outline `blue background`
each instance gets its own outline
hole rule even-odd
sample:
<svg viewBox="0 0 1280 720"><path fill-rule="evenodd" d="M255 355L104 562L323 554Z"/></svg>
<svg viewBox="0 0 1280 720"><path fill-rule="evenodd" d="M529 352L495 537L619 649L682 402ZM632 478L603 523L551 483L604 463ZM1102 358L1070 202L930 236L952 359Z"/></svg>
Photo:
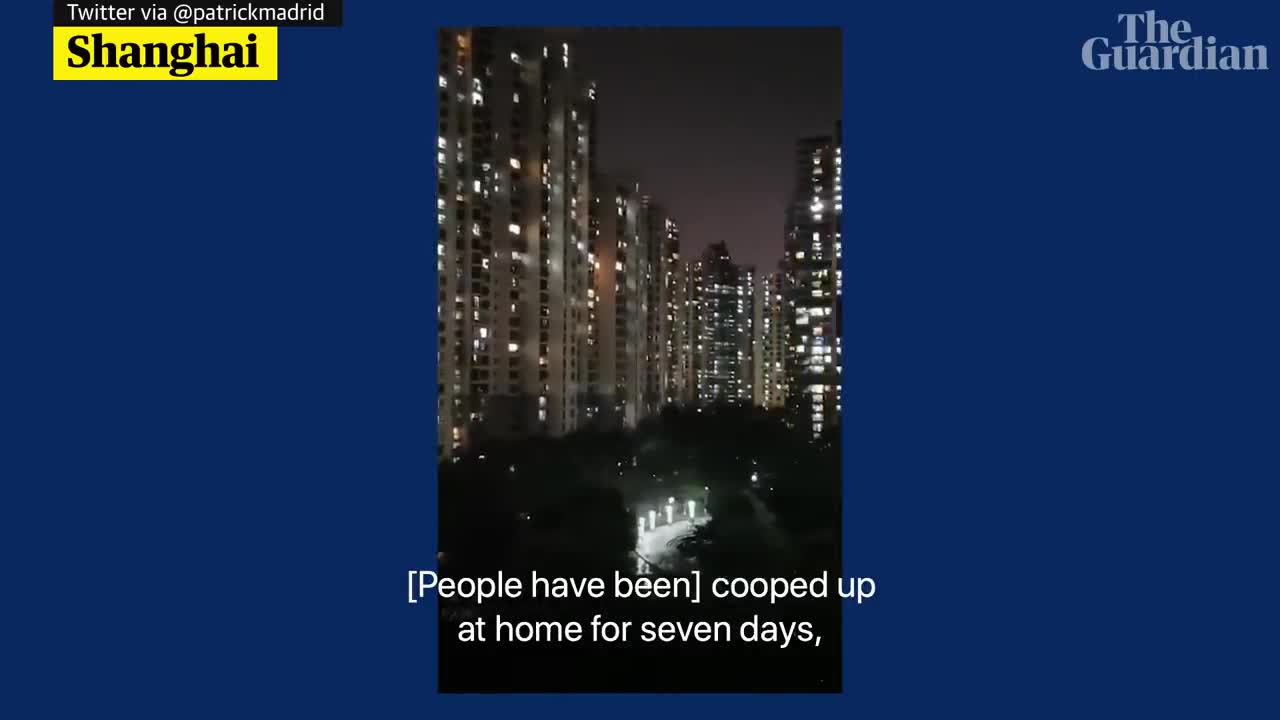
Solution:
<svg viewBox="0 0 1280 720"><path fill-rule="evenodd" d="M3 502L6 687L3 715L416 717L565 711L623 716L853 712L867 717L1258 716L1275 713L1276 584L1277 378L1277 77L1269 73L1092 73L1081 67L1080 44L1091 35L1118 36L1115 13L1149 8L1088 1L1004 5L660 3L548 8L495 2L432 15L434 3L349 0L344 28L283 30L279 83L55 83L50 80L48 5L18 2L6 9L6 139L3 226ZM846 613L845 696L686 698L435 696L434 613L404 600L405 571L430 565L434 552L434 275L431 243L434 29L438 24L843 24L846 28L846 571L879 579L875 601ZM1277 10L1258 3L1160 3L1158 13L1232 44L1268 43L1280 65Z"/></svg>

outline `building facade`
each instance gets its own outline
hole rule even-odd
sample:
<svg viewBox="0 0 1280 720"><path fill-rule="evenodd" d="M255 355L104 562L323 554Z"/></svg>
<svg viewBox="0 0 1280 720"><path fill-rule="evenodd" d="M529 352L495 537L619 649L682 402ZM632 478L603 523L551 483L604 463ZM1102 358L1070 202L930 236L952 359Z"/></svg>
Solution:
<svg viewBox="0 0 1280 720"><path fill-rule="evenodd" d="M516 32L489 28L441 30L438 75L437 197L439 456L448 458L465 445L486 437L565 434L578 426L587 394L590 187L594 158L595 88L576 74L568 47L530 46Z"/></svg>
<svg viewBox="0 0 1280 720"><path fill-rule="evenodd" d="M784 303L785 275L780 271L760 275L755 283L753 357L753 401L755 405L771 409L785 408L786 390L785 362L788 337L788 329Z"/></svg>
<svg viewBox="0 0 1280 720"><path fill-rule="evenodd" d="M784 367L787 381L786 405L793 424L817 436L839 423L842 406L841 389L842 365L841 312L842 282L841 269L842 163L840 141L841 131L838 123L833 134L802 139L797 143L793 197L787 212L784 252L782 267L785 277L784 299L788 336Z"/></svg>
<svg viewBox="0 0 1280 720"><path fill-rule="evenodd" d="M646 234L643 198L634 183L597 179L598 201L594 206L596 217L592 248L594 280L593 351L591 358L591 406L587 412L598 427L634 427L643 414L644 381L647 370L648 280L650 274L643 240Z"/></svg>
<svg viewBox="0 0 1280 720"><path fill-rule="evenodd" d="M752 334L755 268L739 266L733 262L726 245L722 242L709 246L699 259L691 263L687 269L691 310L691 351L693 356L694 402L704 405L723 403L750 403L752 399Z"/></svg>

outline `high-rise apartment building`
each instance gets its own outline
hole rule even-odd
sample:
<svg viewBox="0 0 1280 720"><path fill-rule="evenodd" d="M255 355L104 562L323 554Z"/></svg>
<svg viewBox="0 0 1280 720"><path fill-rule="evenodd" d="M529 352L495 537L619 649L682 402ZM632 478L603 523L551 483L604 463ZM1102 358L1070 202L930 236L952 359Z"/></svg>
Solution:
<svg viewBox="0 0 1280 720"><path fill-rule="evenodd" d="M795 156L796 170L792 202L787 213L784 257L781 265L786 276L784 298L788 329L787 351L784 364L787 380L786 406L796 427L810 430L815 437L839 422L841 410L841 379L842 359L840 303L842 280L840 267L842 198L841 151L841 131L838 122L834 134L803 139L798 142Z"/></svg>
<svg viewBox="0 0 1280 720"><path fill-rule="evenodd" d="M438 238L439 455L446 458L477 437L565 433L579 426L587 395L590 203L594 148L595 88L577 75L568 45L549 47L527 43L518 31L480 28L440 31L438 77L437 202Z"/></svg>
<svg viewBox="0 0 1280 720"><path fill-rule="evenodd" d="M591 250L593 284L590 296L592 349L589 379L593 390L586 415L600 427L633 427L641 420L659 411L682 384L679 376L686 353L680 348L684 338L682 317L683 289L675 272L679 263L679 232L675 221L634 183L603 180L596 177L597 202L593 207Z"/></svg>
<svg viewBox="0 0 1280 720"><path fill-rule="evenodd" d="M690 362L686 281L684 277L684 265L680 256L680 241L678 224L668 216L664 219L662 268L659 278L662 296L661 315L661 346L659 350L661 369L661 405L688 403L689 366Z"/></svg>
<svg viewBox="0 0 1280 720"><path fill-rule="evenodd" d="M672 278L673 292L672 310L674 317L673 324L674 330L672 342L677 349L673 362L674 368L673 392L677 405L692 405L698 401L698 369L703 346L701 340L700 303L697 291L700 261L681 260L676 264Z"/></svg>
<svg viewBox="0 0 1280 720"><path fill-rule="evenodd" d="M752 399L752 337L754 268L735 265L724 242L710 245L699 259L691 263L687 270L692 308L691 341L696 389L692 396L699 404L730 403L750 403Z"/></svg>
<svg viewBox="0 0 1280 720"><path fill-rule="evenodd" d="M647 196L642 199L640 237L643 272L641 283L645 297L645 332L640 418L659 412L664 405L679 401L682 380L680 374L686 352L684 346L686 332L679 311L683 301L677 277L680 263L678 224L662 206Z"/></svg>
<svg viewBox="0 0 1280 720"><path fill-rule="evenodd" d="M587 414L600 425L634 427L643 414L644 382L647 369L648 286L652 277L644 241L647 234L644 200L634 183L610 182L597 178L598 198L592 244L594 291L593 351L591 358L592 402Z"/></svg>
<svg viewBox="0 0 1280 720"><path fill-rule="evenodd" d="M759 275L754 286L755 292L753 332L753 404L772 409L785 407L786 389L785 361L788 336L787 319L784 307L785 275L781 271Z"/></svg>

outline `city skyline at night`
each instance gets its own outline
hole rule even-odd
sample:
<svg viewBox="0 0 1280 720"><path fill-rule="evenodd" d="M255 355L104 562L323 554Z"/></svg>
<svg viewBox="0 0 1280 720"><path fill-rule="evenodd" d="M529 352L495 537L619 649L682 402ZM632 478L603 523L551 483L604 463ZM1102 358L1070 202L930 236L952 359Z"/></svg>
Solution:
<svg viewBox="0 0 1280 720"><path fill-rule="evenodd" d="M632 73L687 62L679 48L723 52L744 33L755 44L739 47L718 66L747 72L763 46L782 53L799 31L657 30L653 31L460 28L440 31L436 176L439 381L439 456L450 459L478 442L529 437L562 437L581 430L633 429L668 406L730 404L788 410L788 425L816 439L839 422L840 331L838 322L841 190L839 117L826 120L824 133L782 137L787 153L779 158L727 133L734 157L770 163L752 176L737 161L712 162L703 169L720 177L668 194L637 178L690 178L681 169L702 159L697 148L724 145L726 133L696 126L711 102L721 123L762 138L780 98L745 97L759 112L716 101L716 92L735 88L730 80L686 103L677 100L689 82L674 82L670 98L661 102L648 95L645 81L617 79L607 86L578 44L608 36L648 42ZM661 114L672 121L638 130L604 120L608 96L687 111ZM689 157L675 163L658 151L639 168L620 170L608 160L629 150L671 146ZM775 203L731 191L763 180L786 190ZM690 230L724 195L734 195L733 208L716 210L716 229ZM783 103L787 115L801 118L786 131L818 124L799 107ZM705 38L699 43L652 44L666 36ZM751 229L732 230L746 217ZM758 284L771 277L772 293Z"/></svg>

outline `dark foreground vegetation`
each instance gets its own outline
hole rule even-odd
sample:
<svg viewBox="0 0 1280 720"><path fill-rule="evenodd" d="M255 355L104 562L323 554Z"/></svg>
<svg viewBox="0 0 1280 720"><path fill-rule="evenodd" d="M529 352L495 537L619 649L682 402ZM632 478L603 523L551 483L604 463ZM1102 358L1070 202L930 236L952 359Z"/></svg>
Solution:
<svg viewBox="0 0 1280 720"><path fill-rule="evenodd" d="M789 429L780 415L738 407L668 410L630 433L586 431L564 438L485 443L458 461L440 466L440 571L456 577L510 573L604 578L610 587L614 572L636 575L637 516L675 497L680 507L690 499L712 518L678 543L675 554L702 571L704 590L712 577L810 577L828 570L834 580L840 569L840 466L838 433L815 442ZM475 606L442 600L440 627L440 690L446 692L787 692L836 692L840 690L840 600L800 600L772 606L767 600L713 601L705 591L702 605L682 600L519 600ZM586 627L594 615L634 623L631 643L464 643L456 638L462 620L500 615L505 620L577 620ZM697 622L725 621L735 628L747 621L810 622L822 644L793 642L784 649L777 643L636 642L643 621ZM649 568L659 576L679 570Z"/></svg>

